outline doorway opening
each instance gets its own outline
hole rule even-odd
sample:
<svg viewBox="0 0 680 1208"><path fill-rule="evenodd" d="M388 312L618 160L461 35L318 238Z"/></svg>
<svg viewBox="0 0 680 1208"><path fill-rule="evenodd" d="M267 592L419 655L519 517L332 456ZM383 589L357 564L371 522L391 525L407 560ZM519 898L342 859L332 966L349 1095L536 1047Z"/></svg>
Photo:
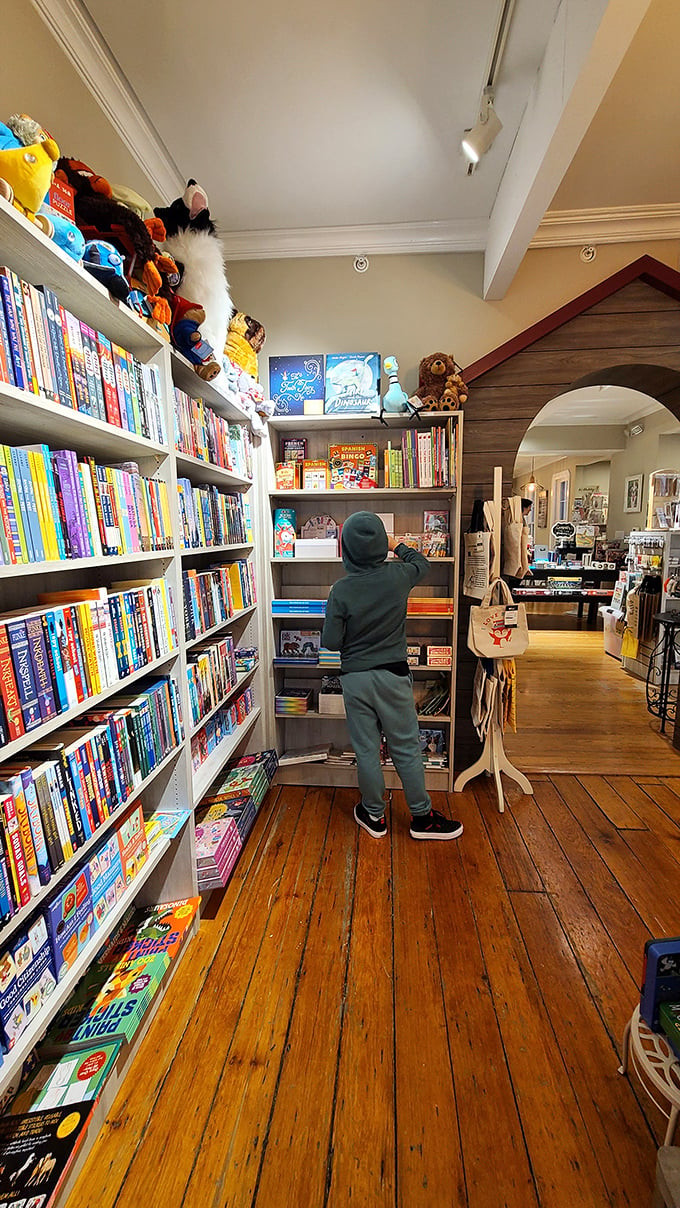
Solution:
<svg viewBox="0 0 680 1208"><path fill-rule="evenodd" d="M664 626L653 619L660 613L680 611L680 422L658 399L637 389L607 383L605 370L597 383L576 387L550 400L534 418L520 445L514 467L512 493L532 500L530 515L531 573L515 590L530 615L531 647L518 666L518 734L506 733L506 748L510 759L525 771L562 771L604 774L669 774L680 769L680 752L673 745L680 652L680 625L674 630L665 685L661 684Z"/></svg>

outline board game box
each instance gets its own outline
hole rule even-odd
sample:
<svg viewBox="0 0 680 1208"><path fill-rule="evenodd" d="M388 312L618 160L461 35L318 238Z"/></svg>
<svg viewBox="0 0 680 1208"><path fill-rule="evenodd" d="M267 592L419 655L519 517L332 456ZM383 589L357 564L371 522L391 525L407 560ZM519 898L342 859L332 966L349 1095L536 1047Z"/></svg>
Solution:
<svg viewBox="0 0 680 1208"><path fill-rule="evenodd" d="M357 443L353 444L331 444L328 451L330 490L345 490L377 487L378 480L377 459L377 446L373 444Z"/></svg>

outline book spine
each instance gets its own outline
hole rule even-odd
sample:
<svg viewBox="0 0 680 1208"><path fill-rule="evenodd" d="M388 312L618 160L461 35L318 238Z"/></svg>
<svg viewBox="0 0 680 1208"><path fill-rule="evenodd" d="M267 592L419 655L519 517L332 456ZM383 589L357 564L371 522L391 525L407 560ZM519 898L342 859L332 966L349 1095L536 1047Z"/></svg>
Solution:
<svg viewBox="0 0 680 1208"><path fill-rule="evenodd" d="M98 419L105 419L105 415L100 414L99 399L97 388L97 378L99 374L98 361L95 373L94 357L96 352L89 334L91 329L81 319L79 323L80 329L80 337L83 350L83 354L88 396L90 400L91 414Z"/></svg>
<svg viewBox="0 0 680 1208"><path fill-rule="evenodd" d="M43 551L43 559L49 561L58 560L58 549L52 521L44 465L41 456L34 448L19 450L21 458L25 454L25 464L35 500L37 519Z"/></svg>
<svg viewBox="0 0 680 1208"><path fill-rule="evenodd" d="M57 383L60 404L69 407L73 406L69 378L66 361L66 354L58 300L53 291L43 284L41 288L45 304L45 312Z"/></svg>
<svg viewBox="0 0 680 1208"><path fill-rule="evenodd" d="M0 518L2 522L3 546L8 551L5 561L14 564L21 562L21 548L19 540L14 501L12 497L8 473L4 458L5 458L4 448L0 444Z"/></svg>
<svg viewBox="0 0 680 1208"><path fill-rule="evenodd" d="M121 428L121 419L116 384L116 380L110 341L102 333L96 332L96 344L99 357L106 418L108 423Z"/></svg>
<svg viewBox="0 0 680 1208"><path fill-rule="evenodd" d="M61 758L54 762L54 776L57 790L61 800L74 851L83 845L85 838L85 833L80 813L77 807L73 809L67 788L67 784Z"/></svg>
<svg viewBox="0 0 680 1208"><path fill-rule="evenodd" d="M9 332L4 310L1 293L0 294L0 376L1 380L11 385L15 385L15 380L12 351L10 343Z"/></svg>
<svg viewBox="0 0 680 1208"><path fill-rule="evenodd" d="M68 327L68 312L60 304L58 308L59 320L61 327L63 347L64 351L66 372L70 399L69 405L76 410L78 406L78 399L71 355Z"/></svg>
<svg viewBox="0 0 680 1208"><path fill-rule="evenodd" d="M29 648L25 620L7 620L6 629L12 660L25 730L27 732L41 725L41 717Z"/></svg>
<svg viewBox="0 0 680 1208"><path fill-rule="evenodd" d="M26 800L22 777L17 773L0 782L0 794L6 794L12 798L15 808L30 894L31 898L40 891L41 882L38 872L38 865Z"/></svg>
<svg viewBox="0 0 680 1208"><path fill-rule="evenodd" d="M49 328L45 299L41 291L34 286L29 285L30 301L32 306L38 341L42 370L46 388L46 396L56 403L60 403L56 369Z"/></svg>
<svg viewBox="0 0 680 1208"><path fill-rule="evenodd" d="M79 321L69 312L65 311L66 324L68 337L68 349L74 386L77 409L87 415L92 415L92 407L88 390L85 358Z"/></svg>
<svg viewBox="0 0 680 1208"><path fill-rule="evenodd" d="M64 752L63 761L69 779L73 786L76 806L80 814L86 838L90 838L98 826L93 814L81 758L79 760L79 745L67 752Z"/></svg>
<svg viewBox="0 0 680 1208"><path fill-rule="evenodd" d="M13 797L9 793L2 798L2 812L9 856L12 870L17 902L21 906L25 905L30 901L31 893L25 857L21 841L20 826L15 804Z"/></svg>
<svg viewBox="0 0 680 1208"><path fill-rule="evenodd" d="M99 417L102 422L107 422L106 405L104 393L101 364L99 354L97 335L93 328L88 326L87 333L91 350L91 356L92 370L97 401L97 406Z"/></svg>
<svg viewBox="0 0 680 1208"><path fill-rule="evenodd" d="M49 720L57 714L57 709L49 666L49 660L43 632L42 615L34 614L26 618L26 630L38 698L42 720Z"/></svg>
<svg viewBox="0 0 680 1208"><path fill-rule="evenodd" d="M124 427L130 431L135 431L132 403L129 387L127 362L125 351L117 345L112 343L112 350L121 415Z"/></svg>
<svg viewBox="0 0 680 1208"><path fill-rule="evenodd" d="M41 614L41 620L46 649L48 654L48 667L52 682L56 708L58 713L64 712L69 708L69 703L62 662L61 652L58 639L54 612L48 611Z"/></svg>
<svg viewBox="0 0 680 1208"><path fill-rule="evenodd" d="M47 779L47 773L44 765L34 771L34 782L40 815L43 826L49 858L52 869L55 873L65 864L64 848L57 824L56 818Z"/></svg>
<svg viewBox="0 0 680 1208"><path fill-rule="evenodd" d="M46 770L46 784L50 799L65 860L69 860L73 857L75 850L69 829L62 798L56 778L56 764L53 760L44 766Z"/></svg>
<svg viewBox="0 0 680 1208"><path fill-rule="evenodd" d="M24 484L18 451L15 447L6 446L6 463L10 477L12 492L17 504L17 519L26 563L36 561L33 540L33 524L27 501L24 495Z"/></svg>
<svg viewBox="0 0 680 1208"><path fill-rule="evenodd" d="M86 517L88 538L94 557L102 557L103 551L99 520L96 503L95 488L96 475L94 479L89 460L78 464L79 475L81 482Z"/></svg>
<svg viewBox="0 0 680 1208"><path fill-rule="evenodd" d="M86 683L79 653L79 646L77 635L74 611L71 607L65 607L62 613L64 621L65 633L68 651L69 664L73 671L77 702L81 703L87 695Z"/></svg>
<svg viewBox="0 0 680 1208"><path fill-rule="evenodd" d="M38 366L37 337L31 331L32 323L27 312L26 299L24 292L24 284L13 271L11 277L15 300L18 325L27 372L31 392L37 395L41 394Z"/></svg>
<svg viewBox="0 0 680 1208"><path fill-rule="evenodd" d="M152 439L152 432L149 418L144 379L141 363L132 356L132 364L137 395L140 414L140 419L142 435L148 439Z"/></svg>
<svg viewBox="0 0 680 1208"><path fill-rule="evenodd" d="M0 291L9 340L15 384L19 389L29 390L28 376L24 360L23 348L18 325L18 321L12 283L9 269L0 266Z"/></svg>
<svg viewBox="0 0 680 1208"><path fill-rule="evenodd" d="M20 698L5 624L0 623L0 692L2 698L9 742L19 738L24 734L25 730Z"/></svg>
<svg viewBox="0 0 680 1208"><path fill-rule="evenodd" d="M61 517L61 512L51 456L49 447L45 444L41 446L43 467L47 489L47 493L51 519L54 530L59 558L64 560L67 556L67 552Z"/></svg>
<svg viewBox="0 0 680 1208"><path fill-rule="evenodd" d="M134 430L139 434L145 435L142 426L141 413L137 388L137 384L134 359L130 353L126 351L124 352L127 368L127 379L130 396L134 426Z"/></svg>

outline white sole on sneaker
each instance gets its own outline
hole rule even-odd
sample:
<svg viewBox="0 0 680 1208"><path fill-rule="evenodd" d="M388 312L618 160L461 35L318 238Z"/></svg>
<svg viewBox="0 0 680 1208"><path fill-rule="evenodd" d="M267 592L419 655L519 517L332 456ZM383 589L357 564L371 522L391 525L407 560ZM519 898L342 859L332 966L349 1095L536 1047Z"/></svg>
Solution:
<svg viewBox="0 0 680 1208"><path fill-rule="evenodd" d="M461 823L459 828L454 831L446 833L432 832L421 832L410 829L409 833L412 838L417 840L436 841L445 841L459 838L462 834L464 829Z"/></svg>
<svg viewBox="0 0 680 1208"><path fill-rule="evenodd" d="M387 833L387 828L383 831L376 832L376 831L370 828L369 824L356 814L356 805L354 811L354 817L356 824L367 832L372 838L379 839L386 837Z"/></svg>

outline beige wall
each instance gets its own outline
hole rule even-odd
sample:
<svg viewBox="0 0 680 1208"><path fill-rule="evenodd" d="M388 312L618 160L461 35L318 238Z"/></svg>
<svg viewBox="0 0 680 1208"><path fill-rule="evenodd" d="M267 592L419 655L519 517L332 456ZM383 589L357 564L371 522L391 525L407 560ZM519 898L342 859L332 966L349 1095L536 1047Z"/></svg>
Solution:
<svg viewBox="0 0 680 1208"><path fill-rule="evenodd" d="M611 458L610 503L608 523L608 534L613 537L616 531L628 532L646 527L648 498L649 475L655 469L680 467L677 443L674 462L663 461L672 454L673 440L664 442L664 433L673 433L675 441L680 430L680 424L666 409L643 418L645 429L640 436L627 438L625 451ZM638 513L623 513L625 484L625 477L641 473L643 477L642 510Z"/></svg>
<svg viewBox="0 0 680 1208"><path fill-rule="evenodd" d="M367 273L355 273L352 257L234 262L227 266L235 304L264 323L268 335L260 359L260 374L266 389L268 356L339 351L375 351L398 356L402 383L409 393L416 387L419 359L435 351L450 351L464 367L644 253L676 267L680 246L676 240L659 243L603 246L592 264L582 264L578 248L529 250L504 300L486 303L482 298L482 254L372 256Z"/></svg>

